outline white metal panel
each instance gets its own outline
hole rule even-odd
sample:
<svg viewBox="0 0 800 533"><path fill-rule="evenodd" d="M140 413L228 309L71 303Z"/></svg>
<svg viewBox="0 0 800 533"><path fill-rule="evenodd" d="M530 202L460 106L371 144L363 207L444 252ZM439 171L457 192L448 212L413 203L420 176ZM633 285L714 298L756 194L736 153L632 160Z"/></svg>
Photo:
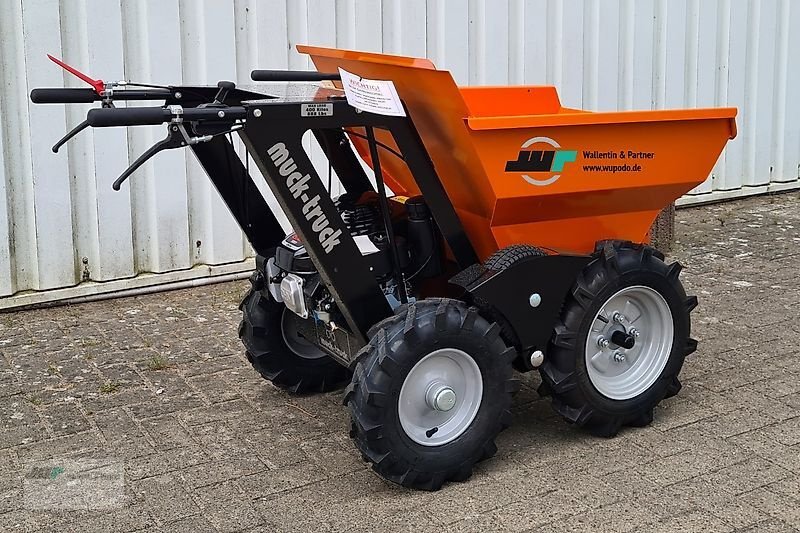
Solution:
<svg viewBox="0 0 800 533"><path fill-rule="evenodd" d="M162 272L187 268L191 265L190 257L188 205L185 154L176 150L164 152L144 165L123 187L129 187L132 201L135 266L137 272ZM182 80L180 17L178 0L144 0L123 3L123 21L126 62L126 77L138 81L156 80L165 84L179 84ZM128 130L129 154L131 161L164 136L164 127L135 127Z"/></svg>
<svg viewBox="0 0 800 533"><path fill-rule="evenodd" d="M15 252L24 249L29 263L21 268L29 287L41 290L72 284L76 281L76 269L73 247L69 178L66 153L54 155L48 150L54 125L65 124L65 109L59 106L35 106L27 104L27 89L38 86L57 86L63 83L62 74L56 70L35 68L34 57L43 57L46 51L61 49L60 34L52 29L59 27L59 6L57 0L33 0L20 5L17 13L22 31L20 53L21 65L17 65L15 74L27 83L11 83L14 94L23 104L17 108L18 130L6 138L8 143L14 142L12 151L19 150L19 161L14 192L24 190L21 200L27 203L28 211L21 223L29 225L21 242L15 228ZM16 289L29 288L24 285Z"/></svg>
<svg viewBox="0 0 800 533"><path fill-rule="evenodd" d="M730 144L707 181L681 202L688 203L797 187L800 170L800 102L793 89L800 84L800 44L800 3L789 0L254 0L6 0L0 3L0 180L0 297L22 291L70 287L85 278L104 283L150 272L171 272L169 280L198 275L192 266L240 263L252 252L191 153L166 152L137 172L119 193L109 187L125 165L164 135L163 128L111 129L84 132L56 156L48 150L63 130L81 121L88 106L32 106L26 100L34 86L80 86L80 82L60 72L44 58L49 51L104 79L124 78L157 83L213 83L222 78L246 83L253 68L311 68L309 61L294 50L295 44L305 43L428 57L462 84L556 84L564 105L599 110L732 105L739 108L739 138ZM310 135L305 141L324 178L327 173L324 156ZM270 206L278 207L254 165L249 166Z"/></svg>
<svg viewBox="0 0 800 533"><path fill-rule="evenodd" d="M427 54L426 15L426 0L383 0L383 17L382 21L383 31L383 51L387 53L423 57Z"/></svg>
<svg viewBox="0 0 800 533"><path fill-rule="evenodd" d="M656 53L655 40L655 0L638 0L631 3L630 8L633 12L633 18L629 21L633 26L633 59L632 63L631 92L632 96L630 108L635 109L649 109L655 107L654 90L654 79L656 75L655 58Z"/></svg>
<svg viewBox="0 0 800 533"><path fill-rule="evenodd" d="M775 83L775 66L777 21L777 0L758 0L758 25L754 30L758 41L756 61L758 66L753 70L756 76L755 85L755 131L754 145L752 153L753 159L744 183L751 185L763 185L769 183L773 167L771 159L772 145L774 141L772 124L775 119L773 84Z"/></svg>
<svg viewBox="0 0 800 533"><path fill-rule="evenodd" d="M776 34L775 79L773 84L774 118L772 125L773 144L771 158L774 168L770 181L789 181L798 178L797 165L800 160L800 122L791 118L800 116L800 102L796 97L796 92L788 91L789 87L796 88L800 82L800 72L795 68L790 70L788 66L790 54L796 55L800 50L800 36L796 31L792 31L800 21L800 6L795 2L781 0L779 7L778 24L779 29Z"/></svg>
<svg viewBox="0 0 800 533"><path fill-rule="evenodd" d="M523 55L515 60L522 65L524 75L522 83L529 84L546 84L548 80L548 44L549 40L548 23L548 0L526 0L515 4L515 10L509 15L518 18L516 25L521 26L518 30L522 33L523 49L516 48L518 54Z"/></svg>
<svg viewBox="0 0 800 533"><path fill-rule="evenodd" d="M748 61L748 22L749 10L746 4L743 9L740 2L731 1L731 7L735 2L739 8L730 10L728 17L729 23L727 95L726 105L738 106L739 112L737 119L738 137L733 143L729 143L724 154L725 162L725 170L718 186L720 190L733 190L740 189L743 184L742 178L745 172L745 146L752 144L747 135L749 124L749 118L752 111L746 108L745 103Z"/></svg>
<svg viewBox="0 0 800 533"><path fill-rule="evenodd" d="M220 2L213 0L181 0L180 6L181 22L181 40L183 82L189 84L207 84L211 80L237 80L236 62L231 60L236 54L235 41L234 4L227 2ZM190 242L193 263L216 264L243 260L243 238L235 221L192 153L187 149L183 154L186 160Z"/></svg>
<svg viewBox="0 0 800 533"><path fill-rule="evenodd" d="M89 128L60 150L68 152L69 174L72 185L72 216L79 277L102 281L134 276L131 212L129 189L117 192L110 188L111 181L125 167L127 144L126 132L122 129L106 129L99 133ZM102 0L74 0L61 4L62 53L90 72L102 72L105 77L116 80L124 78L123 46L121 9L119 4ZM65 131L82 122L91 105L67 105ZM73 76L64 75L64 85L74 87L85 87L84 83ZM50 133L54 142L57 135ZM42 62L40 57L34 63Z"/></svg>

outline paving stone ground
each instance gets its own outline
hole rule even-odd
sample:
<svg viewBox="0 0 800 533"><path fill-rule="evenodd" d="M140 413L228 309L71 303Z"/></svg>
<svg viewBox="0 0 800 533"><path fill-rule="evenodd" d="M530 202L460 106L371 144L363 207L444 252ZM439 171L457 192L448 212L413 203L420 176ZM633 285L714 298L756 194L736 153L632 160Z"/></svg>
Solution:
<svg viewBox="0 0 800 533"><path fill-rule="evenodd" d="M0 315L0 531L164 532L237 531L614 531L788 532L800 530L800 291L800 194L792 193L677 211L677 247L672 256L685 264L683 282L702 302L693 315L693 332L701 344L684 366L682 394L661 404L652 427L626 430L614 439L596 439L554 417L547 399L537 398L538 375L528 373L514 404L515 424L498 439L499 454L479 466L470 482L450 484L438 493L413 492L384 483L369 470L347 438L348 417L338 393L293 398L259 378L243 358L236 334L237 304L247 284L232 283L147 296ZM72 489L107 498L85 500L84 508L106 503L111 507L99 510L51 509L52 503L68 501Z"/></svg>

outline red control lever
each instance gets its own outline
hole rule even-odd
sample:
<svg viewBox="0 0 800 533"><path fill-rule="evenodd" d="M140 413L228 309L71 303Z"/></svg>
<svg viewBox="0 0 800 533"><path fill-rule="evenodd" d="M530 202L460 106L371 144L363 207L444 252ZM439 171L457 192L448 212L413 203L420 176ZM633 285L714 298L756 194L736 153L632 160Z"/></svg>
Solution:
<svg viewBox="0 0 800 533"><path fill-rule="evenodd" d="M93 87L96 92L100 95L105 91L105 83L101 80L96 80L49 54L48 55L49 59L69 72Z"/></svg>

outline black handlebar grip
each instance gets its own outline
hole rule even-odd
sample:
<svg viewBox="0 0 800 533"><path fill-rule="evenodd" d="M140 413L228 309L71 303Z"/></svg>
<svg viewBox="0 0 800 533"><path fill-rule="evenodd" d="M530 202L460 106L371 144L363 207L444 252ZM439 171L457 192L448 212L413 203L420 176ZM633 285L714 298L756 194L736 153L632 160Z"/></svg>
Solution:
<svg viewBox="0 0 800 533"><path fill-rule="evenodd" d="M85 88L38 88L31 91L30 98L33 103L40 104L56 104L79 103L92 103L101 99L100 95L93 89Z"/></svg>
<svg viewBox="0 0 800 533"><path fill-rule="evenodd" d="M339 73L324 73L313 71L299 71L277 70L253 70L251 73L251 79L254 81L279 82L306 81L341 80Z"/></svg>
<svg viewBox="0 0 800 533"><path fill-rule="evenodd" d="M90 126L96 127L132 126L143 125L155 125L170 121L172 118L172 113L168 108L158 107L132 107L128 108L109 108L93 109L88 112L87 116L87 120Z"/></svg>

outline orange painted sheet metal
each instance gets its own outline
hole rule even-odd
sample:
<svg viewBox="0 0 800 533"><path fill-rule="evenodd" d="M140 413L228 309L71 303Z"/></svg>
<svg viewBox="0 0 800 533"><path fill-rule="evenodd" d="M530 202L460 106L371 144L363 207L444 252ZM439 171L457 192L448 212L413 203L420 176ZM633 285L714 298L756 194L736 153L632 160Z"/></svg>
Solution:
<svg viewBox="0 0 800 533"><path fill-rule="evenodd" d="M311 47L297 47L310 55L319 71L334 72L340 67L366 78L392 80L405 103L445 187L481 259L499 248L516 243L527 243L572 252L589 252L600 239L646 240L648 229L661 209L705 180L727 141L736 136L735 108L611 112L593 113L561 106L555 87L478 87L458 88L448 72L435 70L429 60ZM382 157L390 188L408 194L419 192L412 177L400 158ZM362 156L367 153L363 139L352 138ZM384 135L382 141L394 144Z"/></svg>

